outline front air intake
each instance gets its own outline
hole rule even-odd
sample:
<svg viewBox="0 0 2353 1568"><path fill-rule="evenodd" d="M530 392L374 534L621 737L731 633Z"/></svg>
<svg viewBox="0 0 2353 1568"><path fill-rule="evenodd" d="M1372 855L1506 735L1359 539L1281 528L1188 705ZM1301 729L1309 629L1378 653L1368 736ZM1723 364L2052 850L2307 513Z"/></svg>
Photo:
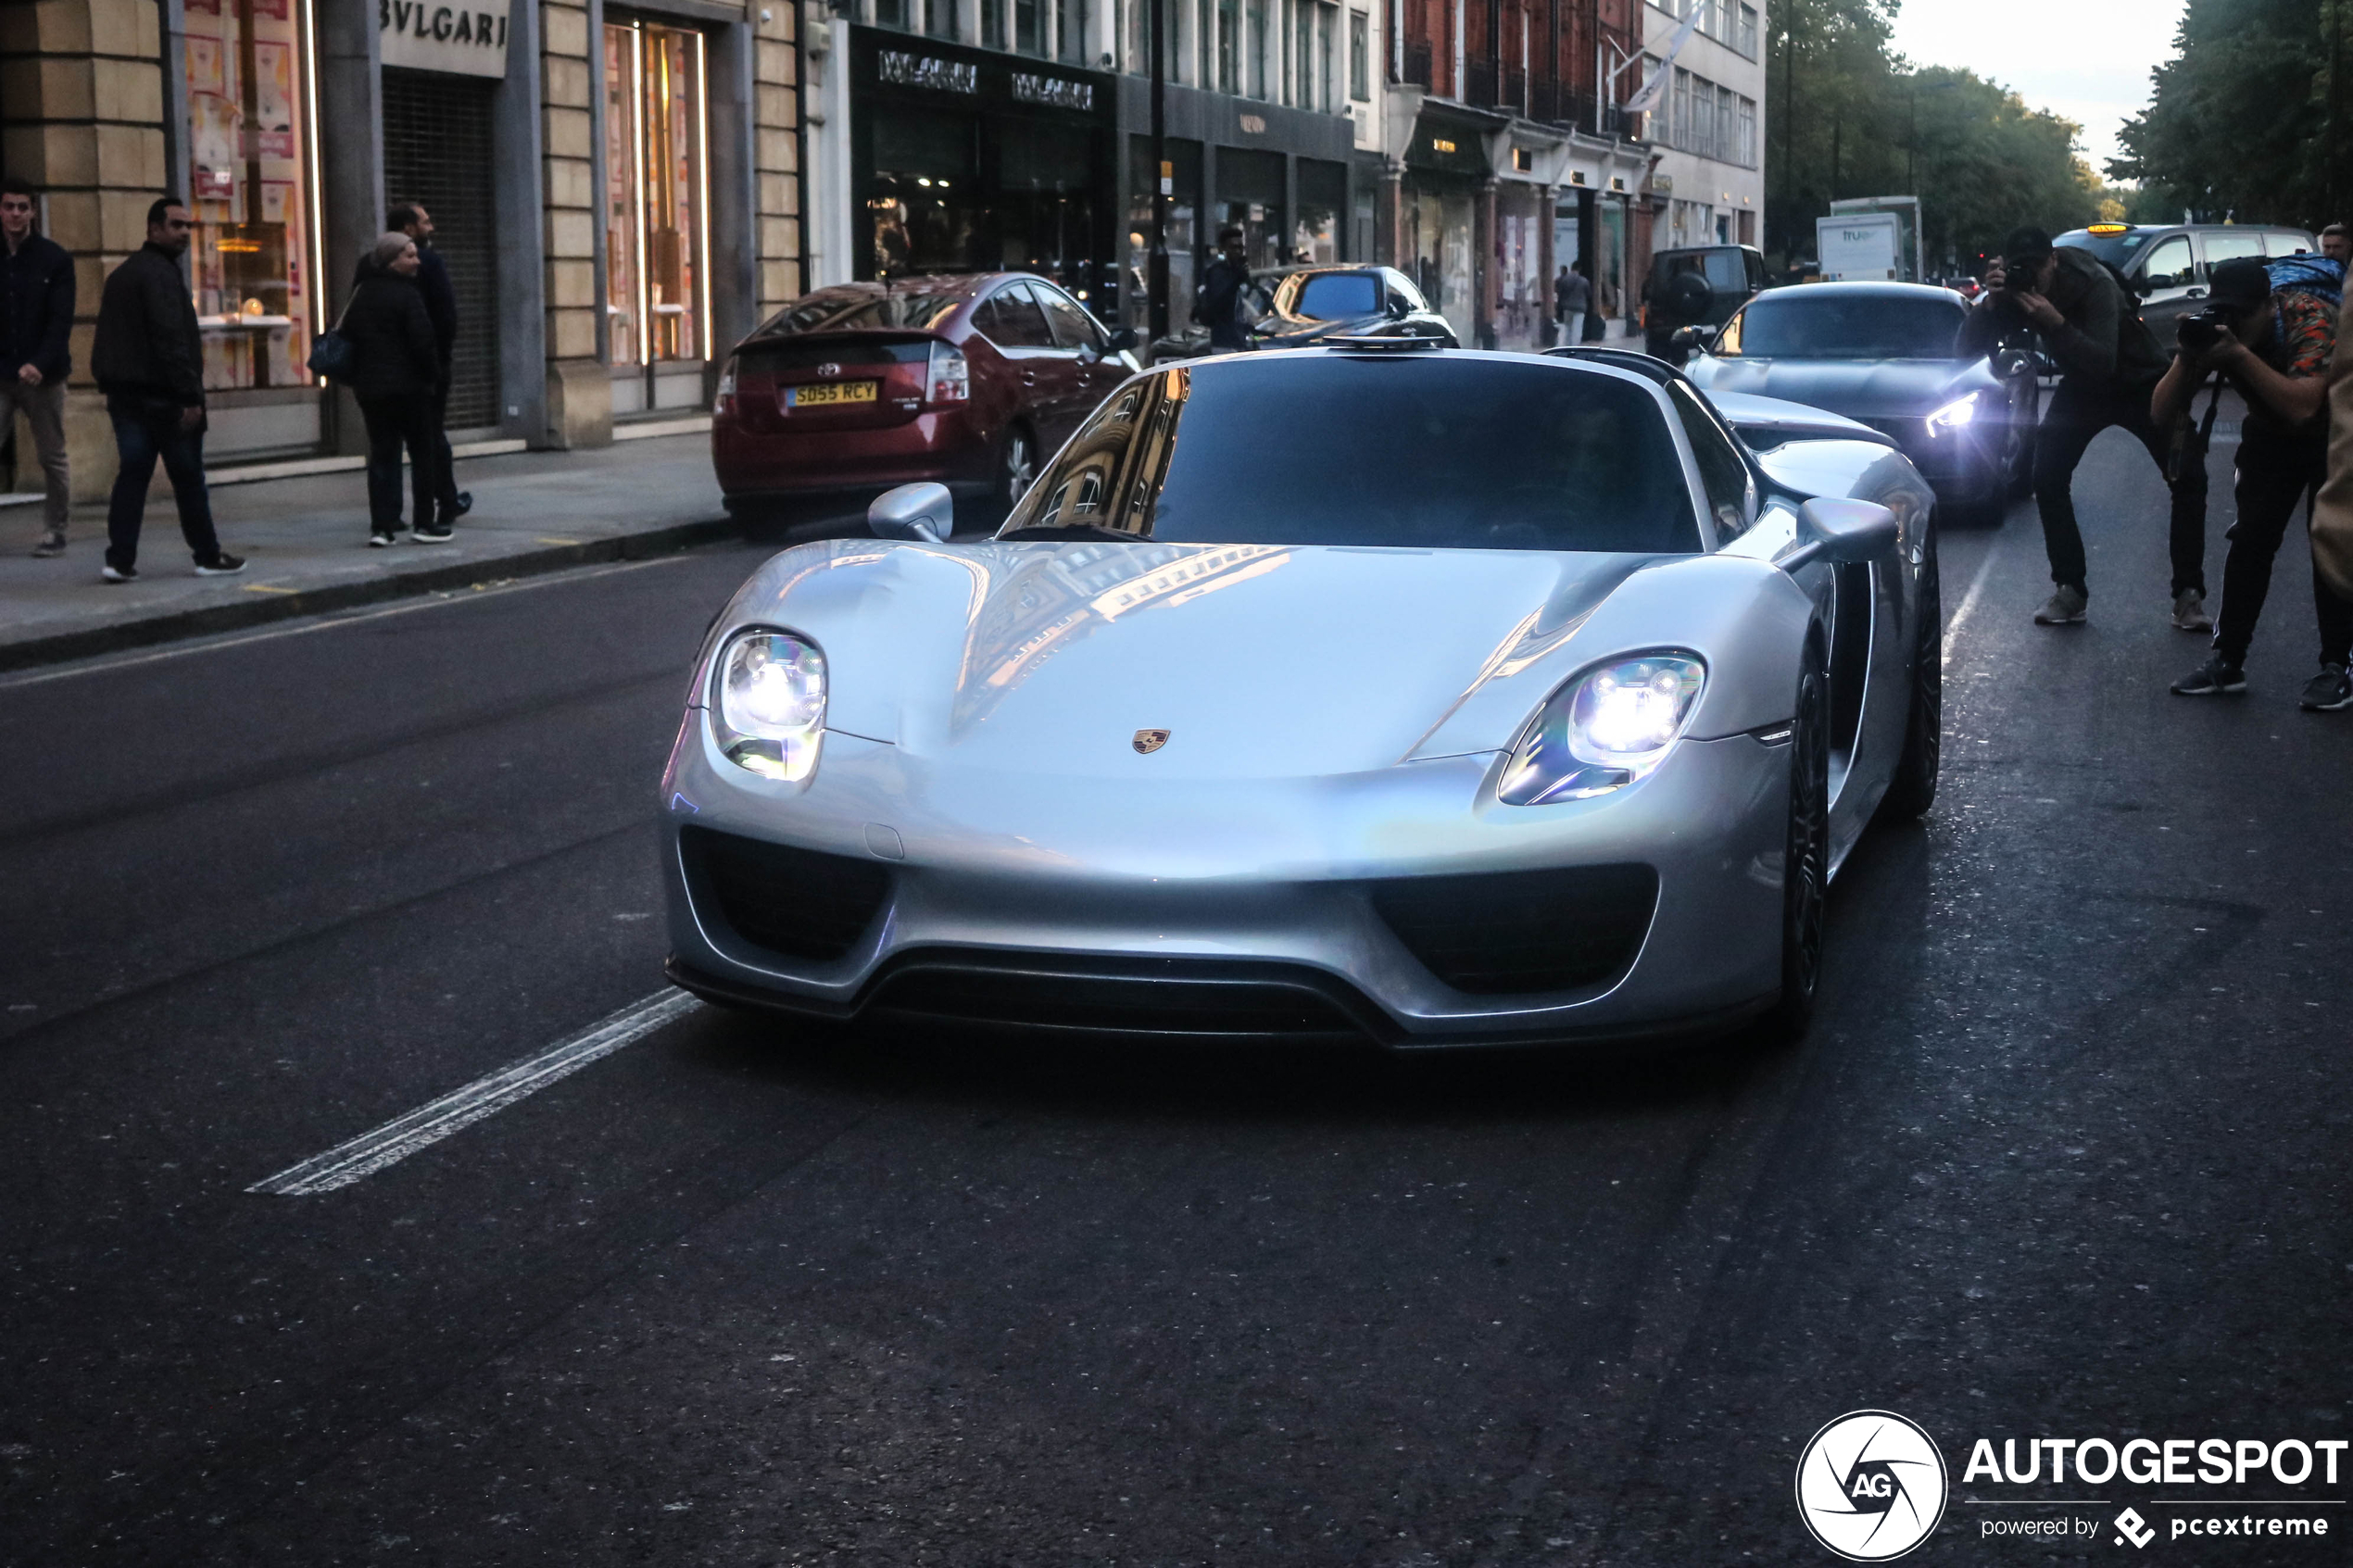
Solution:
<svg viewBox="0 0 2353 1568"><path fill-rule="evenodd" d="M1442 983L1458 991L1477 995L1518 995L1591 990L1613 984L1631 967L1649 928L1658 895L1658 874L1648 865L1624 864L1526 872L1394 879L1367 884L1370 903L1402 945Z"/></svg>
<svg viewBox="0 0 2353 1568"><path fill-rule="evenodd" d="M828 961L842 959L870 929L890 897L890 872L873 860L779 845L688 824L680 830L680 850L690 896L707 924L714 914L743 942L787 958Z"/></svg>

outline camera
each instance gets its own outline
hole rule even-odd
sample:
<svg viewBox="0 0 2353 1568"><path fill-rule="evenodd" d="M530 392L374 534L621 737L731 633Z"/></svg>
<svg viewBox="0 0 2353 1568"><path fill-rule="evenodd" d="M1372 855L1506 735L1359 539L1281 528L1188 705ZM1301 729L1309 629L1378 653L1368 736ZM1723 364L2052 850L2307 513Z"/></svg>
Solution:
<svg viewBox="0 0 2353 1568"><path fill-rule="evenodd" d="M2232 313L2219 305L2210 304L2180 318L2177 324L2177 339L2183 349L2193 353L2203 353L2217 345L2232 330Z"/></svg>

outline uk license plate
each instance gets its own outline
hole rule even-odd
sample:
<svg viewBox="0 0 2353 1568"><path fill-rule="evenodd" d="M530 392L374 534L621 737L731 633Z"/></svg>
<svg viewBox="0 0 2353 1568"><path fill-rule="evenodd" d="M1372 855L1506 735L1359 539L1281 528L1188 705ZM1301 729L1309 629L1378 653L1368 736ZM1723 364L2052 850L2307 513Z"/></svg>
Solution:
<svg viewBox="0 0 2353 1568"><path fill-rule="evenodd" d="M787 408L804 408L875 402L878 399L879 383L875 381L803 385L786 388L786 395Z"/></svg>

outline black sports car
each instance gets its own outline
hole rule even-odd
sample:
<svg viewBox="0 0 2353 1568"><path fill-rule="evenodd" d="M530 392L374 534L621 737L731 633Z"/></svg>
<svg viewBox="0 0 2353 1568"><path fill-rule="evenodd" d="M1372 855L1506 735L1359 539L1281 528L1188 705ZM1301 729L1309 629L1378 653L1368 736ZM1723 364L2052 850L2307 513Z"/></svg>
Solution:
<svg viewBox="0 0 2353 1568"><path fill-rule="evenodd" d="M1265 270L1253 273L1241 303L1252 349L1303 348L1331 335L1428 338L1446 347L1461 346L1453 330L1404 275L1392 268L1366 264L1307 266ZM1152 346L1155 363L1212 353L1206 329L1197 326L1183 333L1160 340Z"/></svg>
<svg viewBox="0 0 2353 1568"><path fill-rule="evenodd" d="M2007 500L2029 494L2039 389L2030 355L1962 358L1956 344L1968 307L1953 290L1895 282L1835 282L1773 290L1753 299L1694 351L1686 370L1693 383L1714 394L1752 394L1808 405L1856 420L1892 437L1934 488L1946 521L1999 522Z"/></svg>

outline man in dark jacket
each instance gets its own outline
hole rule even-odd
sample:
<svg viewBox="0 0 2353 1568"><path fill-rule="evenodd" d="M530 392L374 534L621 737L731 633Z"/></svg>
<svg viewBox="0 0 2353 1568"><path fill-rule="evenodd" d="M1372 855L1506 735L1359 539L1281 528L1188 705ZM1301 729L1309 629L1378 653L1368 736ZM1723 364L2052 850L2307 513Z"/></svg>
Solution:
<svg viewBox="0 0 2353 1568"><path fill-rule="evenodd" d="M436 517L436 501L444 483L433 394L441 366L431 318L416 281L422 270L419 245L405 234L393 230L380 236L340 327L353 351L354 364L344 379L359 405L370 441L367 472L371 547L395 544L401 522L400 463L404 445L411 463L415 507L413 540L421 544L446 543L453 537L448 524Z"/></svg>
<svg viewBox="0 0 2353 1568"><path fill-rule="evenodd" d="M1991 353L2006 332L2032 328L2062 369L2060 383L2045 410L2036 438L2032 481L2056 591L2033 616L2039 625L2083 622L2088 598L2084 546L2071 501L2071 477L2092 440L2110 425L2124 428L2141 441L2164 473L2171 465L2172 432L2159 430L2150 415L2151 395L2168 362L2124 291L2090 251L2055 246L2043 230L2022 227L2008 237L1962 331L1963 353ZM2171 478L2173 625L2184 631L2210 631L2202 563L2207 483L2203 450L2189 450Z"/></svg>
<svg viewBox="0 0 2353 1568"><path fill-rule="evenodd" d="M1211 349L1215 352L1238 351L1248 347L1246 330L1240 319L1241 299L1249 281L1243 229L1230 226L1219 231L1220 252L1206 268L1200 288L1199 319L1209 326Z"/></svg>
<svg viewBox="0 0 2353 1568"><path fill-rule="evenodd" d="M63 554L69 501L69 473L63 422L66 385L70 365L68 336L75 315L75 280L71 257L62 247L32 231L36 194L28 182L11 177L0 180L0 420L20 411L25 417L45 481L44 533L32 554L46 558Z"/></svg>
<svg viewBox="0 0 2353 1568"><path fill-rule="evenodd" d="M202 450L206 414L199 325L182 262L195 224L185 205L166 196L151 204L145 244L110 274L105 282L92 352L92 371L105 395L120 454L120 470L110 496L104 582L127 583L136 579L135 558L148 488L159 457L171 482L182 533L200 575L229 575L244 571L245 561L220 549L210 514Z"/></svg>
<svg viewBox="0 0 2353 1568"><path fill-rule="evenodd" d="M453 458L447 434L447 411L459 325L458 299L446 260L431 242L436 227L427 209L414 200L396 204L389 212L386 231L403 232L417 243L421 263L415 279L433 327L438 353L439 372L434 394L434 426L441 458L441 490L436 498L439 526L445 528L472 508L472 495L456 490Z"/></svg>

